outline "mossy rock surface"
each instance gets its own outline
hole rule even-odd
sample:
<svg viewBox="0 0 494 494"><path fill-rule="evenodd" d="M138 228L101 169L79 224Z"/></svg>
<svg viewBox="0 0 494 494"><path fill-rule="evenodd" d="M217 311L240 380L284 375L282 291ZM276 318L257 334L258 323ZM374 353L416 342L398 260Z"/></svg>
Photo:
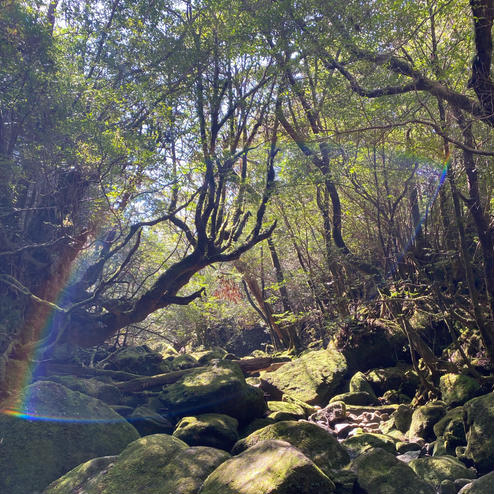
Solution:
<svg viewBox="0 0 494 494"><path fill-rule="evenodd" d="M476 477L475 473L467 468L458 459L451 456L439 456L435 457L430 457L418 458L408 463L409 467L421 478L438 489L443 480L449 480L453 481L459 478L465 478L472 479Z"/></svg>
<svg viewBox="0 0 494 494"><path fill-rule="evenodd" d="M239 438L238 431L238 421L232 417L222 414L204 414L202 415L185 417L180 420L175 429L172 435L185 442L190 446L207 446L229 451Z"/></svg>
<svg viewBox="0 0 494 494"><path fill-rule="evenodd" d="M187 354L183 354L167 359L167 363L172 371L176 371L181 370L192 368L199 366L199 363L195 357L191 355Z"/></svg>
<svg viewBox="0 0 494 494"><path fill-rule="evenodd" d="M206 368L200 368L192 370L175 383L165 387L160 394L160 400L171 416L181 417L207 413L221 413L236 418L242 424L248 423L255 418L263 416L266 409L266 405L262 391L246 384L243 374L237 363L225 360Z"/></svg>
<svg viewBox="0 0 494 494"><path fill-rule="evenodd" d="M274 419L266 417L264 418L259 418L255 419L240 430L240 438L244 438L248 436L254 432L267 426L276 423Z"/></svg>
<svg viewBox="0 0 494 494"><path fill-rule="evenodd" d="M494 483L494 472L491 472L483 476L464 486L457 494L492 494L493 487Z"/></svg>
<svg viewBox="0 0 494 494"><path fill-rule="evenodd" d="M332 470L341 468L349 463L350 458L346 451L331 434L313 423L302 421L282 421L265 427L254 432L250 435L236 443L232 451L233 454L237 454L253 446L262 441L274 439L288 442L300 450L328 475L330 475Z"/></svg>
<svg viewBox="0 0 494 494"><path fill-rule="evenodd" d="M124 348L110 358L107 365L108 369L128 372L148 376L162 373L167 371L168 367L160 353L152 351L149 347L144 345L140 346L131 346Z"/></svg>
<svg viewBox="0 0 494 494"><path fill-rule="evenodd" d="M387 391L394 390L409 396L414 396L418 383L418 377L414 371L408 367L398 366L388 368L374 369L366 373L366 377L375 392L378 396L382 396Z"/></svg>
<svg viewBox="0 0 494 494"><path fill-rule="evenodd" d="M393 454L396 452L396 440L389 436L383 434L371 433L364 433L360 434L357 434L343 441L343 446L355 453L360 454L372 448L381 448Z"/></svg>
<svg viewBox="0 0 494 494"><path fill-rule="evenodd" d="M118 454L131 442L140 437L135 428L103 402L67 388L57 383L49 381L39 381L25 388L22 411L27 414L43 418L39 420L6 415L0 415L0 436L2 440L0 447L0 492L11 494L24 494L40 490L79 464L91 458Z"/></svg>
<svg viewBox="0 0 494 494"><path fill-rule="evenodd" d="M433 429L434 425L446 414L446 408L444 404L440 402L431 402L427 404L419 407L413 412L410 428L408 434L410 439L412 440L416 438L422 438L427 441L433 441L435 437Z"/></svg>
<svg viewBox="0 0 494 494"><path fill-rule="evenodd" d="M105 402L110 405L116 405L121 403L123 398L121 391L114 385L102 382L96 379L84 379L73 376L65 375L67 376L50 376L48 380L59 383L72 390L77 391Z"/></svg>
<svg viewBox="0 0 494 494"><path fill-rule="evenodd" d="M465 457L473 461L479 472L486 473L493 469L494 465L494 393L490 393L470 400L464 406L464 424L466 432L467 446L465 452Z"/></svg>
<svg viewBox="0 0 494 494"><path fill-rule="evenodd" d="M330 347L328 349L308 352L301 357L285 364L274 372L264 373L261 380L261 387L276 400L281 399L284 394L292 396L310 405L325 405L333 394L334 395L347 372L348 368L346 360L343 354Z"/></svg>
<svg viewBox="0 0 494 494"><path fill-rule="evenodd" d="M442 399L446 404L452 406L461 405L478 395L480 390L480 384L474 379L468 376L449 373L441 376L439 385L441 393Z"/></svg>
<svg viewBox="0 0 494 494"><path fill-rule="evenodd" d="M259 443L240 454L223 463L207 478L200 490L200 494L323 494L330 494L334 489L334 484L316 465L299 450L287 442L275 440L267 440Z"/></svg>
<svg viewBox="0 0 494 494"><path fill-rule="evenodd" d="M454 455L456 447L466 445L466 438L463 417L464 412L463 407L457 407L448 411L445 416L434 425L433 430L437 438L434 447L434 456L447 455Z"/></svg>
<svg viewBox="0 0 494 494"><path fill-rule="evenodd" d="M269 414L267 418L271 418L276 421L306 419L306 413L304 409L298 404L281 401L268 401L267 404Z"/></svg>
<svg viewBox="0 0 494 494"><path fill-rule="evenodd" d="M205 365L217 359L219 360L224 359L228 352L220 347L215 347L215 348L208 350L201 351L192 353L192 356L198 361L199 365Z"/></svg>
<svg viewBox="0 0 494 494"><path fill-rule="evenodd" d="M363 372L358 371L354 374L350 380L349 385L349 392L365 392L370 394L374 399L377 403L377 397L370 383Z"/></svg>
<svg viewBox="0 0 494 494"><path fill-rule="evenodd" d="M377 402L377 398L371 394L367 392L363 391L357 392L349 392L336 395L332 398L331 397L330 403L341 401L349 405L360 405L364 406L376 404Z"/></svg>
<svg viewBox="0 0 494 494"><path fill-rule="evenodd" d="M81 465L50 485L44 494L72 494L80 492L86 494L196 494L205 478L218 466L230 457L228 453L216 449L204 447L189 447L177 438L162 433L142 438L132 443L110 464L97 471L90 462ZM91 476L87 473L90 469L94 472Z"/></svg>
<svg viewBox="0 0 494 494"><path fill-rule="evenodd" d="M435 494L434 488L423 480L419 478L411 468L399 460L392 454L380 448L376 448L362 454L353 461L350 468L357 476L357 482L360 488L364 490L367 494Z"/></svg>
<svg viewBox="0 0 494 494"><path fill-rule="evenodd" d="M404 433L408 431L410 427L413 415L413 411L411 407L406 405L401 404L403 405L399 405L395 412L392 413L391 418L395 427L400 431Z"/></svg>

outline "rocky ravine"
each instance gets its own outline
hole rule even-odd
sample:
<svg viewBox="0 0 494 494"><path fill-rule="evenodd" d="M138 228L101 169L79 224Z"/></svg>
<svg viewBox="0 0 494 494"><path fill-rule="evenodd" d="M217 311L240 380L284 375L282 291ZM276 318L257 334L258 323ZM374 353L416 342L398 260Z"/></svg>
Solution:
<svg viewBox="0 0 494 494"><path fill-rule="evenodd" d="M9 415L0 415L0 490L1 494L162 494L413 494L488 494L494 482L494 393L487 393L469 376L449 374L440 379L442 399L413 409L409 403L418 383L417 376L405 365L360 372L351 371L345 357L333 348L308 352L287 363L276 363L258 377L245 377L243 370L253 363L232 361L232 355L219 350L199 354L164 357L144 347L128 348L109 359L106 371L84 370L91 378L49 374L25 389L24 401L28 414L51 420L22 419Z"/></svg>

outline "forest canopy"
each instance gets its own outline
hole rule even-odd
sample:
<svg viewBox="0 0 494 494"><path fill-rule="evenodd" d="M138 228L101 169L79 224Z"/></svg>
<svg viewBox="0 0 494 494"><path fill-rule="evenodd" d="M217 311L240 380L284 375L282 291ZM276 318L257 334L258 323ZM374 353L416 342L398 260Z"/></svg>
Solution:
<svg viewBox="0 0 494 494"><path fill-rule="evenodd" d="M494 87L492 77L492 30L494 11L492 0L340 1L87 0L3 1L0 11L0 395L5 396L18 363L45 358L58 347L92 347L110 342L164 340L177 347L215 342L215 327L248 325L264 321L275 347L299 351L315 341L356 337L361 328L396 327L405 335L411 359L433 374L451 367L448 356L436 352L427 328L440 328L467 366L475 358L494 363L494 138Z"/></svg>

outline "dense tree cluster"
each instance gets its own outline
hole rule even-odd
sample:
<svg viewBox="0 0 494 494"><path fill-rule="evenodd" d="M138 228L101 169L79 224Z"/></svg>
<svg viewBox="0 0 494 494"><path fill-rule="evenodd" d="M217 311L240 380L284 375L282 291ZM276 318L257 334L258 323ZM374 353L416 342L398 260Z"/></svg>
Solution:
<svg viewBox="0 0 494 494"><path fill-rule="evenodd" d="M479 338L481 353L494 360L494 274L493 165L494 89L492 77L492 32L494 8L491 0L350 1L209 1L52 0L35 2L4 0L0 10L0 388L5 395L14 369L33 357L35 346L47 352L58 345L98 346L112 337L142 331L168 338L179 347L190 339L192 326L207 338L207 327L223 318L247 319L251 304L270 329L276 346L299 348L312 339L327 339L340 326L361 323L399 328L407 337L413 360L434 374L451 365L433 352L422 329L437 323L444 326L468 365L463 341Z"/></svg>

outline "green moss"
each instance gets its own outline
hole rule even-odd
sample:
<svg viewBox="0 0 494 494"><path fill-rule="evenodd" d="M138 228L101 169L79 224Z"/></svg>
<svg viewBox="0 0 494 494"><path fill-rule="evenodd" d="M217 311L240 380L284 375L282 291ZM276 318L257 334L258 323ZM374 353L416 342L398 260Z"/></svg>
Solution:
<svg viewBox="0 0 494 494"><path fill-rule="evenodd" d="M413 470L404 463L399 460L392 454L380 448L376 448L362 454L357 457L351 464L351 470L356 473L358 486L369 494L434 494L435 491L433 487L418 477Z"/></svg>
<svg viewBox="0 0 494 494"><path fill-rule="evenodd" d="M426 457L413 460L408 464L418 476L438 489L443 480L451 480L453 481L458 478L475 478L475 473L467 468L462 463L452 456L443 456L439 457Z"/></svg>
<svg viewBox="0 0 494 494"><path fill-rule="evenodd" d="M313 423L301 421L282 421L265 427L254 432L250 435L236 443L232 451L235 455L265 440L269 440L273 439L285 441L296 447L308 457L329 476L331 470L340 468L346 465L349 461L349 456L345 450L334 437Z"/></svg>
<svg viewBox="0 0 494 494"><path fill-rule="evenodd" d="M474 462L477 469L483 473L492 470L494 454L494 430L493 426L494 420L494 393L490 393L468 401L464 406L464 423L466 432L467 446L465 452L465 457L470 459Z"/></svg>
<svg viewBox="0 0 494 494"><path fill-rule="evenodd" d="M271 413L267 416L275 421L290 420L294 420L306 418L306 414L304 409L300 406L294 403L290 403L281 401L268 401L267 403L268 411Z"/></svg>
<svg viewBox="0 0 494 494"><path fill-rule="evenodd" d="M64 421L47 421L27 420L5 415L0 416L0 435L2 442L0 449L0 491L12 494L24 494L44 487L76 466L92 458L120 453L129 443L139 437L137 430L103 402L74 391L54 382L40 381L26 388L25 399L29 406L29 413L46 417L55 417Z"/></svg>
<svg viewBox="0 0 494 494"><path fill-rule="evenodd" d="M373 396L375 402L377 401L377 397L371 385L367 379L364 373L360 372L355 373L350 380L349 387L349 392L366 392Z"/></svg>
<svg viewBox="0 0 494 494"><path fill-rule="evenodd" d="M225 462L208 477L201 488L201 494L265 494L312 494L318 492L328 493L334 490L334 484L316 465L298 450L286 442L272 440L259 443L241 454Z"/></svg>
<svg viewBox="0 0 494 494"><path fill-rule="evenodd" d="M196 494L205 478L217 467L230 457L229 453L211 448L203 447L188 448L184 442L174 437L162 434L144 437L129 445L116 460L112 459L112 464L102 466L99 470L90 462L80 466L51 485L44 494L72 494L77 491L87 494L121 494L126 492L144 494Z"/></svg>
<svg viewBox="0 0 494 494"><path fill-rule="evenodd" d="M239 437L237 432L238 426L238 421L232 417L222 414L204 414L202 415L185 417L180 420L175 429L173 436L177 437L191 446L208 446L229 451Z"/></svg>
<svg viewBox="0 0 494 494"><path fill-rule="evenodd" d="M480 392L480 384L474 379L465 375L450 374L441 375L440 382L440 389L442 398L445 403L449 405L461 405L470 399L474 398Z"/></svg>
<svg viewBox="0 0 494 494"><path fill-rule="evenodd" d="M330 403L341 401L347 404L352 405L361 405L365 406L367 405L371 405L377 402L377 399L367 392L361 391L357 392L349 392L336 395L332 398L331 397Z"/></svg>
<svg viewBox="0 0 494 494"><path fill-rule="evenodd" d="M384 434L368 433L361 434L358 434L343 441L343 445L347 448L359 454L372 448L381 448L391 453L395 453L396 449L395 442L397 441L393 438Z"/></svg>
<svg viewBox="0 0 494 494"><path fill-rule="evenodd" d="M410 428L408 434L410 439L418 438L422 438L428 441L434 440L433 426L446 414L446 409L444 405L438 402L432 402L417 408L413 413Z"/></svg>
<svg viewBox="0 0 494 494"><path fill-rule="evenodd" d="M287 394L311 405L325 405L330 397L335 391L341 382L347 371L347 363L345 357L339 352L332 348L324 350L311 351L296 359L284 365L275 371L263 374L262 378L266 385L277 390L279 394Z"/></svg>

